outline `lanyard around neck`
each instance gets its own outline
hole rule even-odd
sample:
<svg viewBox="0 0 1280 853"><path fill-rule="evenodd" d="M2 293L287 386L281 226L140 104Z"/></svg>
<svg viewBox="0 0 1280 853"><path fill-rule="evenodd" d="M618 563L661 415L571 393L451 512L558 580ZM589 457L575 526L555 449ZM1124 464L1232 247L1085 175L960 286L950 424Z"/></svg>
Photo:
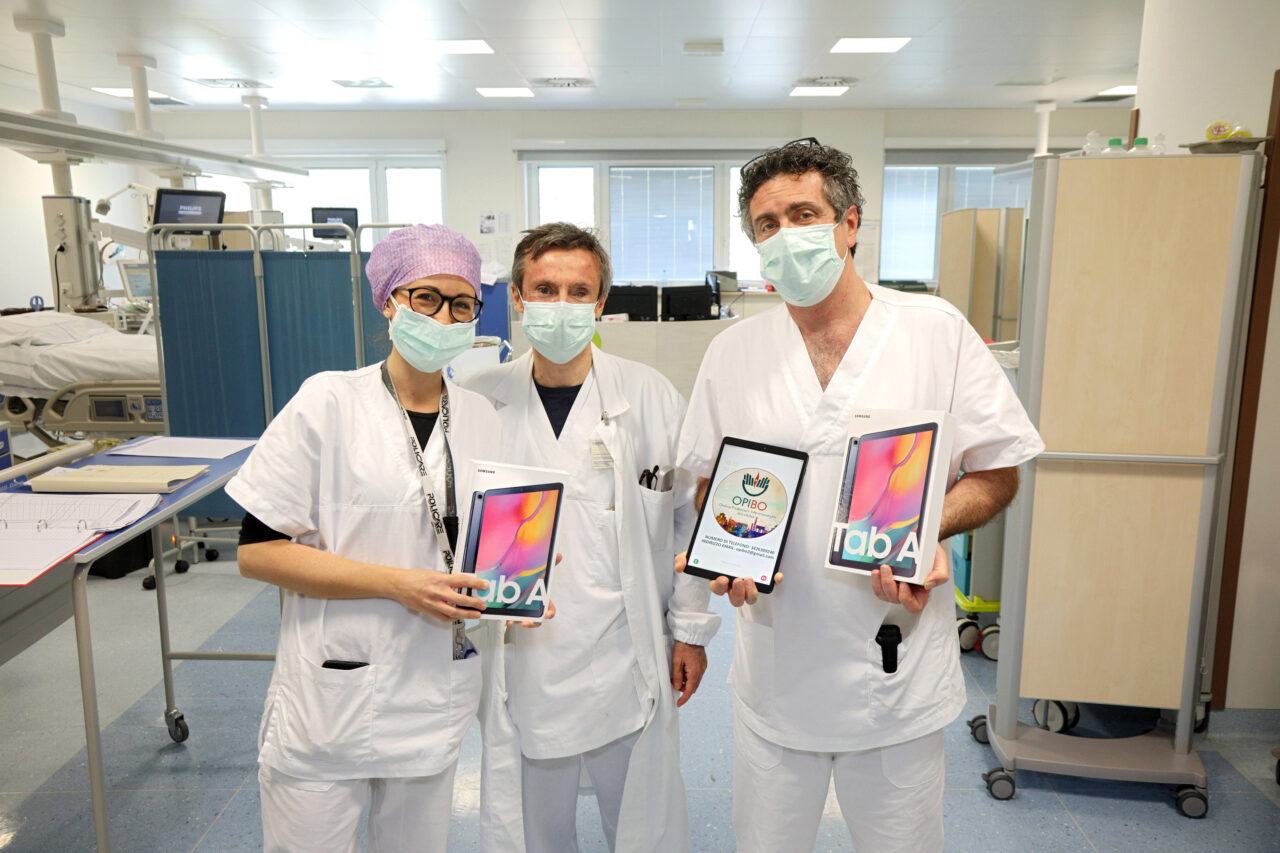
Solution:
<svg viewBox="0 0 1280 853"><path fill-rule="evenodd" d="M446 525L451 520L456 526L457 518L453 460L449 440L450 419L447 387L442 380L440 399L439 421L445 445L445 470L446 500L445 513L442 517L433 482L426 466L423 447L419 444L411 419L400 400L387 364L385 360L380 368L384 385L396 403L417 469L417 475L427 503L436 540L447 571L452 572L454 567L454 551Z"/></svg>

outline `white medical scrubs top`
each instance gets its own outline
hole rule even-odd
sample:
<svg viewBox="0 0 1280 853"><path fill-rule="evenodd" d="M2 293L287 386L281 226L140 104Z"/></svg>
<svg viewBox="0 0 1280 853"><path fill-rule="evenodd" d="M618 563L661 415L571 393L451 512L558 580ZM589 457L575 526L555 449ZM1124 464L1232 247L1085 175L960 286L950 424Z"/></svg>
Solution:
<svg viewBox="0 0 1280 853"><path fill-rule="evenodd" d="M952 305L938 298L867 285L873 298L842 361L825 391L821 388L799 331L784 305L738 323L715 337L704 356L681 435L678 464L697 476L709 478L722 437L731 436L802 450L810 457L780 568L785 577L772 594L738 610L734 659L730 675L738 715L754 731L772 742L797 750L839 752L885 747L930 733L954 719L966 702L954 618L954 584L935 587L918 617L874 597L869 577L825 568L825 552L854 408L948 410L955 418L955 438L949 474L1013 467L1036 456L1044 447L1003 372L971 325ZM886 675L875 636L886 619L903 627L897 672Z"/></svg>
<svg viewBox="0 0 1280 853"><path fill-rule="evenodd" d="M461 739L475 714L482 685L479 657L453 661L451 625L387 599L343 600L316 598L285 590L277 657L260 732L260 762L288 774L314 780L429 776L440 772L456 761ZM405 568L444 569L404 426L395 401L383 385L379 364L353 371L321 373L308 379L266 430L241 471L225 487L229 495L266 524L306 545L357 561ZM500 445L500 432L492 406L481 396L449 384L450 436L458 496L468 495L472 459ZM438 422L425 448L425 460L443 506L445 482L443 430ZM369 666L348 670L322 668L326 660L368 661Z"/></svg>
<svg viewBox="0 0 1280 853"><path fill-rule="evenodd" d="M594 461L590 445L607 410L599 382L619 379L630 408L614 421L637 454L649 454L633 464L670 466L684 402L671 384L650 368L595 351L595 366L581 387L557 439L532 379L532 358L528 355L468 379L468 386L495 401L509 459L520 464L558 469L568 473L556 547L563 561L552 569L550 593L557 615L534 630L508 632L506 672L507 705L526 758L545 759L577 755L639 730L645 721L644 686L629 624L619 557L619 526L625 531L626 547L647 551L651 546L644 518L618 518L615 509L618 472L613 461ZM705 643L715 632L719 620L706 613L706 595L695 592L671 602L668 618L680 640ZM626 487L637 487L638 469L621 473ZM659 559L670 565L671 551Z"/></svg>

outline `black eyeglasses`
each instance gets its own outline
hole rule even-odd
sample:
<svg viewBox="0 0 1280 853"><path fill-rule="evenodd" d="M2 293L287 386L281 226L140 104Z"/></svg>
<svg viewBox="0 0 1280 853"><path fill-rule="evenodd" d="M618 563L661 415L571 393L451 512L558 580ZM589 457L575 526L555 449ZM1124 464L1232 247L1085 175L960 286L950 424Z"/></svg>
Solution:
<svg viewBox="0 0 1280 853"><path fill-rule="evenodd" d="M816 137L807 137L790 141L774 148L768 150L750 160L741 167L740 172L744 172L761 159L777 151L796 146L823 147L823 146Z"/></svg>
<svg viewBox="0 0 1280 853"><path fill-rule="evenodd" d="M434 317L447 302L452 319L461 323L470 323L479 317L483 304L482 300L468 295L445 296L433 287L420 287L404 291L408 296L410 308L416 313Z"/></svg>

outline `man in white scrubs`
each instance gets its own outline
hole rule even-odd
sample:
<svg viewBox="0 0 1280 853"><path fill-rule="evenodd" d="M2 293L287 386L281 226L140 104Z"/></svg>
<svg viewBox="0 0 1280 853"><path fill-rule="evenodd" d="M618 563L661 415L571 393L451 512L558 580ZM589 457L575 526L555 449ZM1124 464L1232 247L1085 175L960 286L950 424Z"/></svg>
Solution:
<svg viewBox="0 0 1280 853"><path fill-rule="evenodd" d="M935 297L897 292L861 281L852 264L863 200L849 156L808 138L772 150L744 166L739 204L743 226L761 254L763 274L786 304L732 326L713 340L702 364L680 439L679 465L700 478L709 477L722 436L730 435L808 452L809 464L774 593L760 596L751 580L717 579L710 587L740 607L731 677L735 710L734 827L740 853L812 850L831 778L857 851L942 851L943 730L965 703L949 569L941 547L924 586L896 583L887 566L871 577L827 570L824 557L852 414L858 408L947 410L957 426L939 539L982 525L1009 503L1017 489L1017 467L1044 448L1004 375L973 328L953 306ZM877 634L886 622L901 627L897 671L887 674Z"/></svg>
<svg viewBox="0 0 1280 853"><path fill-rule="evenodd" d="M686 403L670 383L653 368L606 354L590 343L612 280L608 256L594 235L568 223L551 223L528 231L515 251L511 295L532 351L467 381L494 403L503 428L505 456L513 462L568 472L558 545L564 561L553 570L550 590L557 609L556 621L508 639L502 686L485 688L507 699L484 707L486 766L482 783L486 850L508 849L542 853L577 851L576 807L582 770L594 788L609 849L623 851L688 850L688 820L680 772L675 708L693 695L707 665L704 648L719 627L719 617L706 612L710 594L705 583L670 571L677 541L686 541L691 523L692 479L674 480L676 439ZM511 753L505 770L494 769L504 748Z"/></svg>

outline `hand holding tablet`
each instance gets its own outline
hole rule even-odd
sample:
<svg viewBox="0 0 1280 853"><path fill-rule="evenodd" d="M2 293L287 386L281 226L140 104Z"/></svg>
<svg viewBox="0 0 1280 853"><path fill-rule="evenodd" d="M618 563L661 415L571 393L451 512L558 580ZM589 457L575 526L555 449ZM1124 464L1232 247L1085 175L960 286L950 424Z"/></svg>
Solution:
<svg viewBox="0 0 1280 853"><path fill-rule="evenodd" d="M759 593L771 593L781 574L778 569L808 460L806 453L726 436L722 442L683 566L677 561L677 570L710 580L713 593L728 594L735 607L755 602Z"/></svg>

